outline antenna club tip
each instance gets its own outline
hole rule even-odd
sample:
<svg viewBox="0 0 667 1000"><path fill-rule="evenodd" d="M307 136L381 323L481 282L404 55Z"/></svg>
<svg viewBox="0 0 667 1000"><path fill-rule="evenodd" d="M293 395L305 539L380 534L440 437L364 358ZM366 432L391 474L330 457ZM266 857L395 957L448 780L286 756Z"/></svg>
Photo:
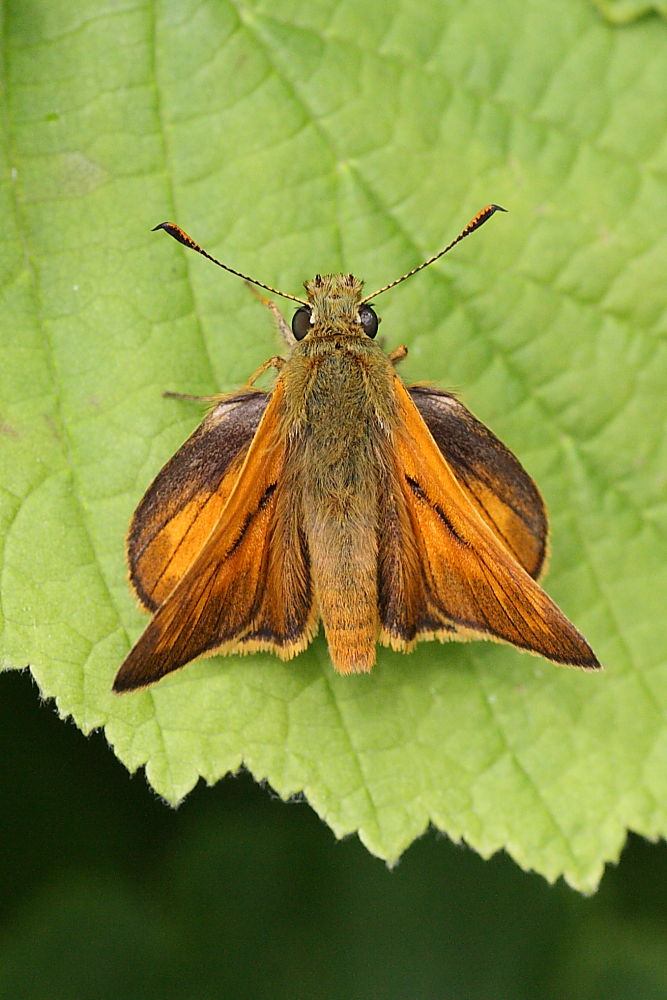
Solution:
<svg viewBox="0 0 667 1000"><path fill-rule="evenodd" d="M163 230L186 247L196 250L201 250L194 240L179 226L172 222L166 221L154 227L151 231Z"/></svg>
<svg viewBox="0 0 667 1000"><path fill-rule="evenodd" d="M454 241L454 244L480 227L485 223L498 211L503 212L507 212L507 210L501 206L493 203L484 207L469 223L462 232L457 240Z"/></svg>
<svg viewBox="0 0 667 1000"><path fill-rule="evenodd" d="M502 212L506 213L508 210L497 204L491 203L481 210L473 219L470 224L476 228L478 226L488 220L491 216L497 212Z"/></svg>

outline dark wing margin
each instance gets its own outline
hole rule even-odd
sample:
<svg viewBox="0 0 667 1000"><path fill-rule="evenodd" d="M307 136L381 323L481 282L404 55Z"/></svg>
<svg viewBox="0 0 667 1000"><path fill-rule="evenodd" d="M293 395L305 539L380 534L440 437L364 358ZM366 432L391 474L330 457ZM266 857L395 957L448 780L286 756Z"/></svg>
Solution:
<svg viewBox="0 0 667 1000"><path fill-rule="evenodd" d="M438 447L457 477L465 486L470 498L483 518L515 558L534 579L538 579L543 571L548 550L548 518L543 500L534 482L511 451L452 394L423 385L411 385L407 389Z"/></svg>
<svg viewBox="0 0 667 1000"><path fill-rule="evenodd" d="M138 599L145 609L154 612L186 570L194 552L198 552L216 523L232 489L270 398L270 393L250 388L220 399L213 407L200 425L165 465L149 487L133 515L127 539L127 553L131 583Z"/></svg>

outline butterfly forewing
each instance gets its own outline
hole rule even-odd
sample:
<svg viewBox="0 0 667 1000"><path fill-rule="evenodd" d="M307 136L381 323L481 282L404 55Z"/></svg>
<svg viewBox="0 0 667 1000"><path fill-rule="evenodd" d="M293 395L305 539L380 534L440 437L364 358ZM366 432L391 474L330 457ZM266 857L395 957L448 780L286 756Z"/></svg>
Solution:
<svg viewBox="0 0 667 1000"><path fill-rule="evenodd" d="M280 529L276 527L276 512L280 507L280 481L285 455L284 443L275 434L284 391L278 382L232 490L215 527L182 577L160 606L121 667L114 684L115 690L129 690L152 682L204 653L244 651L240 644L243 637L256 635L249 648L274 648L282 655L291 655L305 644L301 639L313 618L309 573L303 549L293 546L289 554L291 592L277 585L276 575L287 568L278 548ZM276 620L285 625L288 635L272 633ZM268 603L274 611L268 622L263 609ZM267 595L267 585L273 584L274 590Z"/></svg>
<svg viewBox="0 0 667 1000"><path fill-rule="evenodd" d="M491 638L533 651L557 662L593 667L598 665L594 654L581 635L514 557L482 515L477 500L457 478L439 450L402 383L395 379L401 419L396 439L397 479L411 523L421 579L411 587L414 592L424 591L425 608L417 633L424 637L455 638ZM383 626L390 634L393 622L383 619Z"/></svg>

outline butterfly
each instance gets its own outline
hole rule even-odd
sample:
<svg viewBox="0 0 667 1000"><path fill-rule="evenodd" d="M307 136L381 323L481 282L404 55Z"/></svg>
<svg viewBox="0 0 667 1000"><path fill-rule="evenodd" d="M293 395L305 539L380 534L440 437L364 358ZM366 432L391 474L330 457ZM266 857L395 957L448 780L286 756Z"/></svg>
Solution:
<svg viewBox="0 0 667 1000"><path fill-rule="evenodd" d="M127 544L131 584L141 605L153 616L116 675L115 692L145 687L202 655L270 651L286 661L307 648L322 623L333 667L341 675L368 672L375 665L377 643L408 653L419 640L493 639L557 662L587 668L600 667L591 647L539 584L547 552L548 520L539 491L516 457L452 394L426 384L405 385L395 368L408 352L403 346L386 355L376 339L379 319L370 301L438 259L500 209L490 204L446 248L372 295L363 296L363 283L351 274L319 275L305 283L307 298L297 298L248 277L213 258L173 222L157 227L227 270L264 289L299 303L290 326L266 298L290 352L288 358L272 357L237 392L212 398L210 413L150 484L131 521ZM277 371L274 386L266 392L254 383L270 367Z"/></svg>

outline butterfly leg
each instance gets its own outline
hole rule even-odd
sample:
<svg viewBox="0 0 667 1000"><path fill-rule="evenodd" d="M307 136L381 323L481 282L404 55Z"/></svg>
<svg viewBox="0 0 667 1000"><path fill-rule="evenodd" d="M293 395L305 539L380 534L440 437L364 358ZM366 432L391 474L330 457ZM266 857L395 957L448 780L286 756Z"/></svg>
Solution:
<svg viewBox="0 0 667 1000"><path fill-rule="evenodd" d="M188 400L205 403L212 403L216 404L229 397L225 394L199 395L168 391L164 391L162 394L164 398L168 398ZM285 359L279 356L273 356L261 365L248 379L245 384L247 387L253 386L255 381L267 370L271 367L280 370L285 363Z"/></svg>
<svg viewBox="0 0 667 1000"><path fill-rule="evenodd" d="M290 326L283 317L275 303L264 296L250 283L246 281L246 286L259 301L268 308L272 314L281 335L286 344L291 347L296 343L296 340Z"/></svg>
<svg viewBox="0 0 667 1000"><path fill-rule="evenodd" d="M408 353L408 349L405 345L401 345L389 353L388 357L392 364L395 365L406 357Z"/></svg>
<svg viewBox="0 0 667 1000"><path fill-rule="evenodd" d="M272 356L259 367L247 380L245 384L247 386L253 386L255 381L266 371L273 366L279 371L285 363L285 359L279 356Z"/></svg>
<svg viewBox="0 0 667 1000"><path fill-rule="evenodd" d="M163 391L162 396L165 398L187 400L204 403L215 403L219 402L221 398L220 394L202 395L183 393L172 391Z"/></svg>

